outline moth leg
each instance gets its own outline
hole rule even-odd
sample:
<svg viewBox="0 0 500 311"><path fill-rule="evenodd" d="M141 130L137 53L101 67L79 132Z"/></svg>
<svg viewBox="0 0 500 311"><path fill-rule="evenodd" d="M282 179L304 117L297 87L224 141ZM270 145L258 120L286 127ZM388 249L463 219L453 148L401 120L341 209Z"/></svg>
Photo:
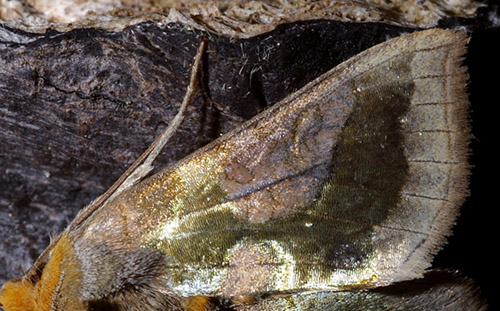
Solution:
<svg viewBox="0 0 500 311"><path fill-rule="evenodd" d="M240 295L238 296L232 297L231 301L232 305L249 305L258 303L260 299L259 297L251 295Z"/></svg>
<svg viewBox="0 0 500 311"><path fill-rule="evenodd" d="M184 311L210 311L215 310L216 306L212 297L199 295L199 296L188 297L184 303Z"/></svg>
<svg viewBox="0 0 500 311"><path fill-rule="evenodd" d="M184 311L236 311L238 306L245 306L254 304L258 303L259 297L247 295L234 297L230 298L212 297L200 295L187 298L183 303Z"/></svg>

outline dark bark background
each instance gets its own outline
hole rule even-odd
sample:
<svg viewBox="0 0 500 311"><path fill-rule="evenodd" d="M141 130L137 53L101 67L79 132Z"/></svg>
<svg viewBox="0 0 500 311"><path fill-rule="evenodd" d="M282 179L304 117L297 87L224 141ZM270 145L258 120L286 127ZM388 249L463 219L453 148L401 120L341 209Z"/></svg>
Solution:
<svg viewBox="0 0 500 311"><path fill-rule="evenodd" d="M373 45L412 30L381 24L355 24L322 20L282 25L271 32L249 39L237 40L192 30L179 24L159 25L155 23L144 23L129 27L120 32L108 32L92 29L78 29L65 33L50 31L44 34L32 34L0 26L0 283L9 278L22 275L49 242L49 237L62 231L80 209L106 190L149 145L175 115L182 99L188 82L191 64L201 37L209 37L208 51L204 56L200 85L195 101L188 109L185 120L156 163L159 168L174 162L250 118L337 64ZM493 171L494 141L498 131L492 109L498 102L497 96L500 49L492 43L500 41L500 29L492 16L498 20L498 6L491 5L480 10L476 18L471 20L454 19L442 21L441 27L468 26L471 36L466 62L470 75L469 87L473 138L471 162L473 167L470 188L471 192L448 244L435 259L434 266L460 271L464 276L474 279L480 287L492 310L499 306L493 293L497 270L494 249L496 243L493 187L497 185Z"/></svg>

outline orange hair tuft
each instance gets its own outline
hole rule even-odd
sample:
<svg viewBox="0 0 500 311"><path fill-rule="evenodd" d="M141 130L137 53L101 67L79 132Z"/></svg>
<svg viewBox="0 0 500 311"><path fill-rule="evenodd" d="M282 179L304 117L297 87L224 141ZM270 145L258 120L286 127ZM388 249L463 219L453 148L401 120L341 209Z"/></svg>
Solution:
<svg viewBox="0 0 500 311"><path fill-rule="evenodd" d="M35 287L32 283L26 280L22 279L14 279L5 283L0 290L0 305L7 311L34 311L33 299Z"/></svg>

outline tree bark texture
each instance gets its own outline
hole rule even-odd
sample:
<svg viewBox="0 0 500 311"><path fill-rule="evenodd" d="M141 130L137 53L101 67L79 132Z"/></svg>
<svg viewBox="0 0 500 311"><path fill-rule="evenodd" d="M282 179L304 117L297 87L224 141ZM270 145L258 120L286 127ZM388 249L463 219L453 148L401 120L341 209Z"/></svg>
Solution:
<svg viewBox="0 0 500 311"><path fill-rule="evenodd" d="M112 32L90 28L59 32L52 30L42 33L30 33L0 25L0 283L9 278L21 275L49 243L49 237L61 232L79 210L105 191L148 146L177 113L188 83L192 63L199 41L208 37L208 49L204 56L199 88L194 101L188 108L184 121L155 164L157 169L173 163L265 109L341 62L373 45L414 29L377 23L351 23L317 20L280 25L270 32L246 39L236 39L196 30L179 23L162 25L154 22L145 22ZM477 20L466 22L456 19L446 21L449 25L474 24L467 62L472 76L470 89L476 138L486 139L488 129L478 123L486 109L482 100L488 97L486 88L492 81L483 77L482 70L474 66L498 66L498 61L486 63L487 56L495 52L482 50L494 38L499 38L498 28L482 27L480 14ZM478 146L479 152L472 160L480 175L485 147ZM479 199L473 199L475 213L482 208ZM479 177L473 177L472 196L477 186ZM466 205L464 213L470 215L471 206ZM436 262L442 263L447 261L443 254ZM459 245L451 257L463 250Z"/></svg>

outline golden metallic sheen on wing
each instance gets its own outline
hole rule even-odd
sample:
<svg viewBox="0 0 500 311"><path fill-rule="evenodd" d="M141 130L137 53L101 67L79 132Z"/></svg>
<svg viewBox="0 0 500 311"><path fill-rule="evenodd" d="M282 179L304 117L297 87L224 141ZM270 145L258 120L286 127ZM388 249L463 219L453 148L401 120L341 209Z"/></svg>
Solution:
<svg viewBox="0 0 500 311"><path fill-rule="evenodd" d="M101 301L127 307L139 300L177 310L190 303L197 308L212 303L210 299L191 297L204 295L227 297L276 293L294 293L288 300L277 297L255 304L265 310L280 307L303 311L316 299L325 306L339 304L339 294L296 296L299 291L339 290L375 287L422 276L450 229L466 191L468 126L466 117L465 70L459 65L467 43L465 34L457 31L429 30L399 37L369 49L328 72L265 112L174 165L132 187L106 204L75 229L67 233L71 246L71 253L82 270L81 287L72 289L85 301ZM371 297L387 304L385 297L370 293ZM349 299L365 299L352 294ZM128 293L127 288L142 289Z"/></svg>
<svg viewBox="0 0 500 311"><path fill-rule="evenodd" d="M448 230L463 188L465 158L460 155L466 128L454 128L459 121L465 124L463 78L458 60L463 51L463 35L457 32L430 31L401 37L368 50L334 69L243 126L137 186L112 204L123 207L124 213L116 217L117 208L102 210L114 225L126 217L128 237L124 242L161 251L166 257L167 272L164 281L178 295L221 294L231 296L255 292L313 289L348 288L384 284L419 276L429 263L429 254L437 247ZM418 217L406 227L397 221L417 213ZM101 222L88 225L98 230Z"/></svg>

